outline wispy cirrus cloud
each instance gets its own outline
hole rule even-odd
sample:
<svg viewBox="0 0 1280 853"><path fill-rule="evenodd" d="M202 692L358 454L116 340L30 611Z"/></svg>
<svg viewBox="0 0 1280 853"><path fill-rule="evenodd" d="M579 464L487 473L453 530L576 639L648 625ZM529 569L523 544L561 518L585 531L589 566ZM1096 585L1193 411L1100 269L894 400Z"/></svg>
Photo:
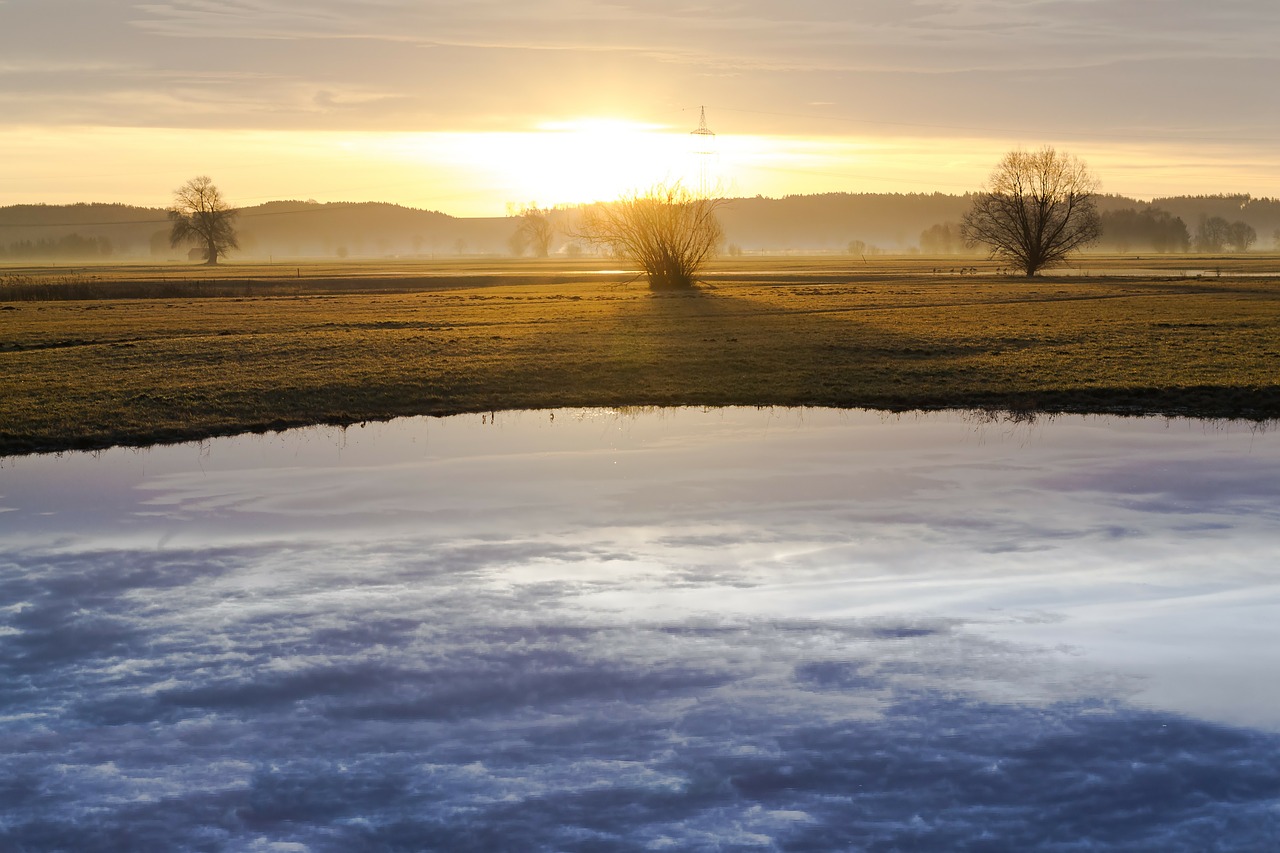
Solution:
<svg viewBox="0 0 1280 853"><path fill-rule="evenodd" d="M165 35L254 39L361 38L490 49L615 50L739 65L763 64L832 70L956 71L1015 67L1070 67L1118 60L1177 54L1183 61L1208 56L1267 58L1280 15L1274 5L1260 2L1216 6L1181 2L1164 5L1156 16L1148 3L1081 0L1032 4L988 1L843 4L821 0L781 5L756 1L700 8L677 2L605 3L569 0L531 4L430 2L300 3L283 0L216 4L189 0L140 6L136 26Z"/></svg>
<svg viewBox="0 0 1280 853"><path fill-rule="evenodd" d="M988 0L847 4L820 0L782 5L754 0L712 7L670 2L644 4L557 0L539 3L481 2L297 2L293 0L175 0L166 3L74 2L58 19L34 6L8 13L16 18L0 37L11 63L72 68L127 63L174 76L231 67L292 78L297 85L331 89L339 83L399 93L401 115L438 113L466 121L458 106L432 97L442 89L463 92L474 110L563 112L565 95L580 96L585 80L594 75L604 87L626 79L633 107L650 111L695 79L707 99L729 104L829 101L835 114L873 118L885 111L881 102L920 98L919 109L930 110L956 100L970 107L984 94L1009 89L991 103L1013 100L1015 109L1044 99L1069 116L1074 108L1064 94L1088 84L1096 119L1104 122L1119 109L1113 97L1143 97L1144 91L1112 93L1069 76L1077 71L1138 62L1158 69L1142 89L1177 88L1196 78L1213 77L1226 99L1242 84L1251 97L1261 91L1220 63L1272 63L1280 10L1264 1L1223 4L1165 3L1159 16L1138 0L1104 3L1081 0L1029 4ZM1010 70L1036 81L1037 95L1020 92ZM508 98L514 77L535 82ZM929 86L940 93L937 98L922 97ZM636 81L647 76L655 85L642 87Z"/></svg>

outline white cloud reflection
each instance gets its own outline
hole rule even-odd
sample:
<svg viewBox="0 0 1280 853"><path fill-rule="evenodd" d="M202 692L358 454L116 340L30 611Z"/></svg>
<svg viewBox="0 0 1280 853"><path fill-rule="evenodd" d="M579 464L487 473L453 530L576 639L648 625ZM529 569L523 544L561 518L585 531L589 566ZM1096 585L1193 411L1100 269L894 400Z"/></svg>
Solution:
<svg viewBox="0 0 1280 853"><path fill-rule="evenodd" d="M0 478L0 622L0 840L19 849L197 849L295 843L299 849L895 849L1262 849L1280 828L1280 723L1274 673L1280 439L1239 426L1068 418L1014 431L946 416L894 419L863 413L676 410L633 417L594 412L402 421L342 432L315 430L181 447L7 460Z"/></svg>

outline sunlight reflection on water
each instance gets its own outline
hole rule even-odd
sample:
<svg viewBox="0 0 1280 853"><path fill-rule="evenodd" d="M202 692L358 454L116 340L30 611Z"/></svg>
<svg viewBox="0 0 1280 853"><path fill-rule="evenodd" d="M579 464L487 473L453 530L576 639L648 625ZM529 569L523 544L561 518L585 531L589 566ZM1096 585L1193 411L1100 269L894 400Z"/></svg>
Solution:
<svg viewBox="0 0 1280 853"><path fill-rule="evenodd" d="M171 447L5 460L0 476L0 656L7 688L0 720L0 841L101 850L104 825L131 847L296 843L309 849L700 848L964 847L994 832L1006 849L1034 849L1036 839L1150 850L1249 849L1280 827L1280 685L1277 681L1280 436L1245 424L1077 417L1014 423L961 414L902 415L826 410L683 410L522 412L305 430Z"/></svg>

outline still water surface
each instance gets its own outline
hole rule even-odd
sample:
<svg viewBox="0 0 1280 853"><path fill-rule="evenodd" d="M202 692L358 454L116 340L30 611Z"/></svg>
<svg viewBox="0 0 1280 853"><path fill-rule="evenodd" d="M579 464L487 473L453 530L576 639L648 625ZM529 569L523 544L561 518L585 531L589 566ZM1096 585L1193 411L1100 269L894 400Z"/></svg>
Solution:
<svg viewBox="0 0 1280 853"><path fill-rule="evenodd" d="M4 460L0 475L0 849L401 850L861 849L874 850L1274 850L1280 831L1280 435L1241 424L1066 417L1024 425L955 414L899 417L867 412L684 409L626 414L589 410L403 420L342 431L317 429L180 446Z"/></svg>

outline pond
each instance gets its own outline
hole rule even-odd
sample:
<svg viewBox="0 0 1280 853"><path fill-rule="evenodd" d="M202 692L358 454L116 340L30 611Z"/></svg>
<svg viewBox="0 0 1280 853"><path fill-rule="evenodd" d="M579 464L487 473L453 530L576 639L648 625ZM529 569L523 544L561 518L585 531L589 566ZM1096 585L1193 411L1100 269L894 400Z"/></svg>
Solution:
<svg viewBox="0 0 1280 853"><path fill-rule="evenodd" d="M1239 423L1072 417L1017 423L962 413L913 415L821 410L678 410L503 413L221 439L202 444L3 460L0 488L0 848L24 850L1084 850L1266 850L1280 838L1280 434Z"/></svg>

